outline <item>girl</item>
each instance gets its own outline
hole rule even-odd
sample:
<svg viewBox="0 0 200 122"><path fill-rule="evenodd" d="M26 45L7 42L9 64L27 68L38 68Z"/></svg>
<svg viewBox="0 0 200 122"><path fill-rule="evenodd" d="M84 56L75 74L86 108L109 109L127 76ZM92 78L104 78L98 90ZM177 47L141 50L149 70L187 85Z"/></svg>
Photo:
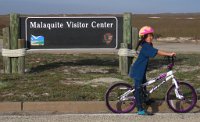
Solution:
<svg viewBox="0 0 200 122"><path fill-rule="evenodd" d="M141 40L138 45L142 47L141 49L138 57L134 64L132 65L131 66L130 70L129 75L135 82L135 97L138 111L138 115L151 115L147 112L146 112L142 106L142 98L140 94L142 93L141 84L145 83L146 81L146 74L149 58L155 57L156 55L165 56L174 56L177 54L173 52L170 52L172 53L161 51L159 50L154 48L152 43L154 35L153 36L154 31L152 27L148 26L145 26L141 28L139 32L139 36L141 37Z"/></svg>

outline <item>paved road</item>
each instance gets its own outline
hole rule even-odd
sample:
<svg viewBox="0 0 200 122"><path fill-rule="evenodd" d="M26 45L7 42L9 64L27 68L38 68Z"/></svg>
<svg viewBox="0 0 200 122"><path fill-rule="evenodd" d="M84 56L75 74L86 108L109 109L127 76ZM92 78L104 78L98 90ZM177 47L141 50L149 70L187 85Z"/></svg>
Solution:
<svg viewBox="0 0 200 122"><path fill-rule="evenodd" d="M0 115L0 122L199 122L200 120L200 113L191 113L185 114L167 113L158 113L152 116L141 116L134 114L91 114L72 114L44 115Z"/></svg>
<svg viewBox="0 0 200 122"><path fill-rule="evenodd" d="M200 44L190 43L155 43L154 46L155 47L161 50L170 51L172 51L180 53L200 53Z"/></svg>

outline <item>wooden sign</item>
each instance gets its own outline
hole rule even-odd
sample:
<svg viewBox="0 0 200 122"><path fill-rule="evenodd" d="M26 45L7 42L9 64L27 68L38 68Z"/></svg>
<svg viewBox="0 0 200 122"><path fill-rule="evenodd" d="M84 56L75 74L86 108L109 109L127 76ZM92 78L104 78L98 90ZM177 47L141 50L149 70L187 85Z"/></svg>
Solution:
<svg viewBox="0 0 200 122"><path fill-rule="evenodd" d="M56 49L79 48L118 48L120 44L120 41L122 41L122 34L123 18L121 17L109 16L83 16L81 17L30 17L22 18L21 21L21 33L22 38L25 37L27 45L26 44L27 48L34 49Z"/></svg>

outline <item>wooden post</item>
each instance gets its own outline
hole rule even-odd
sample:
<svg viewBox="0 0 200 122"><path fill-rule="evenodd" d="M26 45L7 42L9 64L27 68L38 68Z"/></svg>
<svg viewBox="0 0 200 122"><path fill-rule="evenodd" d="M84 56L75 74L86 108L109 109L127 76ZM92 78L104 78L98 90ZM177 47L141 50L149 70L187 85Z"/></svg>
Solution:
<svg viewBox="0 0 200 122"><path fill-rule="evenodd" d="M134 49L135 50L139 42L139 34L138 36L139 33L137 28L133 27L132 30L132 49Z"/></svg>
<svg viewBox="0 0 200 122"><path fill-rule="evenodd" d="M20 74L24 74L25 68L25 56L21 56L23 57L19 57L18 60L18 73ZM24 48L25 42L25 40L23 39L18 39L18 48Z"/></svg>
<svg viewBox="0 0 200 122"><path fill-rule="evenodd" d="M19 39L19 35L20 29L19 24L19 15L17 14L10 14L10 28L8 27L3 29L3 48L8 49L13 49L24 48L25 42L25 40L23 39ZM16 73L23 74L25 70L25 56L19 57L5 57L4 55L3 59L4 69L4 73Z"/></svg>
<svg viewBox="0 0 200 122"><path fill-rule="evenodd" d="M123 42L128 44L129 45L130 45L132 41L132 36L131 35L132 31L131 33L132 29L132 13L124 13L123 18Z"/></svg>
<svg viewBox="0 0 200 122"><path fill-rule="evenodd" d="M6 49L10 49L10 40L9 31L9 27L5 27L7 28L3 28L2 32L3 30L3 48ZM11 72L11 61L10 57L5 57L4 55L3 59L4 73L6 73L10 74Z"/></svg>
<svg viewBox="0 0 200 122"><path fill-rule="evenodd" d="M132 38L131 34L132 32L131 33L132 29L132 14L130 13L124 13L123 18L123 43L119 46L121 46L120 48L132 49L131 48ZM120 56L119 59L119 69L122 75L126 75L128 74L131 63L132 58L130 57L124 56Z"/></svg>
<svg viewBox="0 0 200 122"><path fill-rule="evenodd" d="M124 56L120 56L119 59L119 70L120 70L122 75L128 75L129 71L129 68L132 62L132 58L130 57ZM123 48L128 48L128 44L126 43L121 43L120 47Z"/></svg>
<svg viewBox="0 0 200 122"><path fill-rule="evenodd" d="M19 29L20 31L19 24L19 15L14 13L12 14L10 14L10 37L11 49L18 49L18 45L19 33L20 32ZM11 58L11 65L12 73L18 73L18 58Z"/></svg>
<svg viewBox="0 0 200 122"><path fill-rule="evenodd" d="M134 27L132 29L132 50L136 50L137 46L139 42L139 36L138 29ZM137 58L133 57L131 62L134 63L135 62Z"/></svg>

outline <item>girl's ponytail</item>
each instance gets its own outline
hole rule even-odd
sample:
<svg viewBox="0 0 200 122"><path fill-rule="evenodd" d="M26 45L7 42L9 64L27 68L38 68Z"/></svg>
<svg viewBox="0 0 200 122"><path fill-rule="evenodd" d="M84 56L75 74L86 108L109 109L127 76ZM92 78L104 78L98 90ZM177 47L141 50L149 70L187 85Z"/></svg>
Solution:
<svg viewBox="0 0 200 122"><path fill-rule="evenodd" d="M141 44L142 44L143 40L140 40L136 47L136 52Z"/></svg>
<svg viewBox="0 0 200 122"><path fill-rule="evenodd" d="M142 38L140 39L138 45L137 43L136 51L137 51L139 47L145 40L148 36L148 34L145 35L140 37Z"/></svg>

